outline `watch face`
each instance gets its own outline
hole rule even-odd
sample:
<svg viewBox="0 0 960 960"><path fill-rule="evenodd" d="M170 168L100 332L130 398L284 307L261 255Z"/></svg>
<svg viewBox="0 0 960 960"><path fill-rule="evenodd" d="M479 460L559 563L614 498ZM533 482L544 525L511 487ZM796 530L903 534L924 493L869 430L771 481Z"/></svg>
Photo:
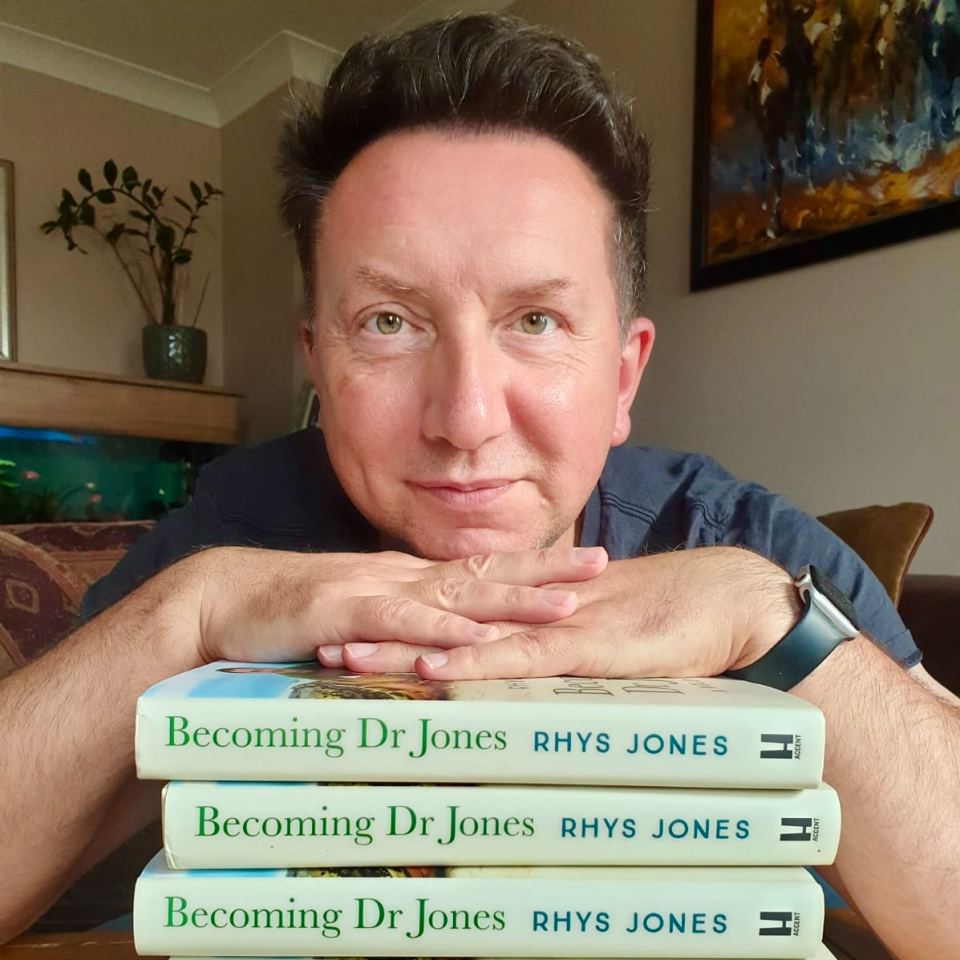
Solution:
<svg viewBox="0 0 960 960"><path fill-rule="evenodd" d="M831 579L814 566L810 566L809 571L812 584L815 590L823 594L859 631L859 625L853 605L849 598L833 583Z"/></svg>

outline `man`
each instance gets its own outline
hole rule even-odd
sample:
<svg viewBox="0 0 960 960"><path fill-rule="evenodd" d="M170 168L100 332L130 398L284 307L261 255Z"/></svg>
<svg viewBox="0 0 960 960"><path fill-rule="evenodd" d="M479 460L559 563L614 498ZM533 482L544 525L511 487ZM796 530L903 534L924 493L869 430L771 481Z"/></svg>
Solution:
<svg viewBox="0 0 960 960"><path fill-rule="evenodd" d="M837 540L782 499L735 480L706 458L626 448L630 408L653 343L653 325L638 312L643 276L648 148L593 59L578 45L492 15L451 20L352 48L330 80L323 102L290 121L284 139L285 216L295 234L311 300L302 343L320 400L320 428L231 455L205 470L192 505L165 521L86 599L84 626L42 660L10 677L0 690L5 780L0 813L0 934L10 937L29 923L70 881L156 813L156 785L133 780L133 715L136 696L154 681L209 660L319 660L358 671L414 670L436 678L575 674L601 676L707 676L782 659L805 616L791 573L808 561L821 565L853 598L868 633L832 646L818 666L802 644L792 663L793 691L824 710L829 733L825 778L840 792L846 818L837 866L824 871L903 960L947 958L956 950L960 852L956 819L960 725L956 701L924 673L912 642L873 576Z"/></svg>

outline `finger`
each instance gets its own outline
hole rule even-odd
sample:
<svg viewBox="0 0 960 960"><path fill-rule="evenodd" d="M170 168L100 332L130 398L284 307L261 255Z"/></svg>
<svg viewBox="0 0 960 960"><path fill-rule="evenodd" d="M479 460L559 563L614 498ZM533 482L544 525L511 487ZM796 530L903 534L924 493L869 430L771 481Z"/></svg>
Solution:
<svg viewBox="0 0 960 960"><path fill-rule="evenodd" d="M317 658L322 666L330 668L338 668L344 666L343 655L343 644L335 644L333 645L324 645L317 648Z"/></svg>
<svg viewBox="0 0 960 960"><path fill-rule="evenodd" d="M518 632L503 639L483 644L439 651L422 655L415 663L415 670L425 679L474 679L542 677L565 675L595 675L583 669L583 645L588 642L580 630L560 627Z"/></svg>
<svg viewBox="0 0 960 960"><path fill-rule="evenodd" d="M372 596L351 597L335 605L317 625L318 647L344 644L353 641L396 641L442 647L490 641L500 638L498 629L487 624L481 624L460 615L423 604L410 597L376 595Z"/></svg>
<svg viewBox="0 0 960 960"><path fill-rule="evenodd" d="M403 590L427 605L452 612L477 622L500 621L514 621L527 624L552 622L569 616L578 608L578 597L574 591L479 581L461 578L428 579L405 585Z"/></svg>
<svg viewBox="0 0 960 960"><path fill-rule="evenodd" d="M431 570L425 571L425 575L440 578L464 578L483 581L532 586L538 586L549 583L576 582L592 579L606 567L608 560L607 552L601 547L579 548L565 548L551 547L546 549L473 556L465 559L438 564Z"/></svg>
<svg viewBox="0 0 960 960"><path fill-rule="evenodd" d="M418 657L432 655L442 652L441 648L421 645L387 641L379 643L350 643L343 647L342 665L353 672L364 673L414 672L414 665Z"/></svg>

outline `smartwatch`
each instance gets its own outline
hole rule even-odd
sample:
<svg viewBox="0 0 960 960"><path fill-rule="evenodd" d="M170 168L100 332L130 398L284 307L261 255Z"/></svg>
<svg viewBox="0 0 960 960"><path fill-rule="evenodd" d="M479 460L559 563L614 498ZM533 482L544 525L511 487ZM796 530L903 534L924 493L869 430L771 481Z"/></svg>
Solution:
<svg viewBox="0 0 960 960"><path fill-rule="evenodd" d="M726 671L725 676L761 684L783 690L789 690L812 672L843 641L852 639L859 634L859 626L852 603L825 574L812 565L802 567L794 583L805 605L799 621L780 641L755 662L739 669Z"/></svg>

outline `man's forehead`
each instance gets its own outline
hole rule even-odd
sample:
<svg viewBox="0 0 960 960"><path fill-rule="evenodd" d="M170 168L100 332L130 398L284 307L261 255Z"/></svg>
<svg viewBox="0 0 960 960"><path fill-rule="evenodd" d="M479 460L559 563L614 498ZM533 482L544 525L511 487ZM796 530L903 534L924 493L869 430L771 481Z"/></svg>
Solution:
<svg viewBox="0 0 960 960"><path fill-rule="evenodd" d="M374 228L399 216L409 220L435 221L447 212L453 222L457 216L470 218L470 223L496 222L504 229L523 229L525 217L552 218L558 224L575 221L605 227L610 221L612 205L593 173L577 155L549 138L533 134L518 136L499 131L480 134L456 134L446 131L420 130L394 133L371 144L352 159L331 188L325 204L324 220L336 220L337 229ZM503 219L512 210L516 212L512 218Z"/></svg>

